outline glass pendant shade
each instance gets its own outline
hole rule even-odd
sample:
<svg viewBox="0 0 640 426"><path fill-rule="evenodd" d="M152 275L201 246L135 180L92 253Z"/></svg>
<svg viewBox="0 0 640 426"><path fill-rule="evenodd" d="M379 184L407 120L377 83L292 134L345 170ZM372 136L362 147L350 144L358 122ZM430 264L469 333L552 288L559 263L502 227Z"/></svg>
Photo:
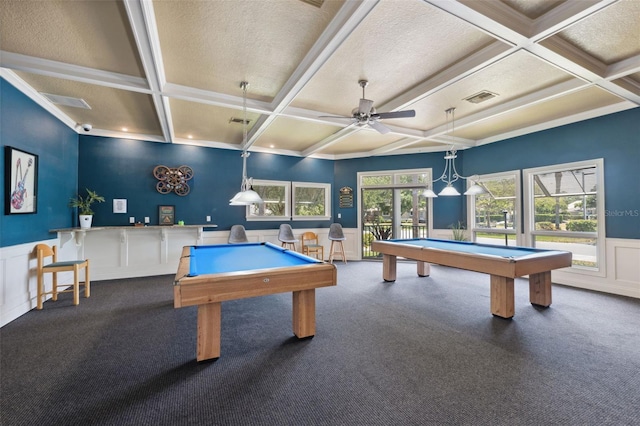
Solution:
<svg viewBox="0 0 640 426"><path fill-rule="evenodd" d="M454 187L449 184L444 189L440 191L438 195L441 196L459 196L460 194L458 190Z"/></svg>
<svg viewBox="0 0 640 426"><path fill-rule="evenodd" d="M262 203L263 201L256 191L251 189L247 189L236 194L230 201L230 205L247 205L255 203Z"/></svg>
<svg viewBox="0 0 640 426"><path fill-rule="evenodd" d="M486 189L478 184L474 183L473 185L468 188L466 192L464 192L464 195L477 195L487 193Z"/></svg>
<svg viewBox="0 0 640 426"><path fill-rule="evenodd" d="M439 196L433 191L434 190L429 189L425 189L423 193L423 196L427 198L435 198Z"/></svg>

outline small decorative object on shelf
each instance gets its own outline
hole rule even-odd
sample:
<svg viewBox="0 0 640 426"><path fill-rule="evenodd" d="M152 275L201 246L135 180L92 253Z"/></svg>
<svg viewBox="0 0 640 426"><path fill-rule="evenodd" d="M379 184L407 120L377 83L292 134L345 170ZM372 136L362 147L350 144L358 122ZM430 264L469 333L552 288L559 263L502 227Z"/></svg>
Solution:
<svg viewBox="0 0 640 426"><path fill-rule="evenodd" d="M87 189L86 190L88 194L84 197L78 194L77 198L72 198L69 203L69 207L77 207L79 210L79 214L80 228L86 229L91 227L93 214L94 214L93 209L92 211L91 206L95 201L100 203L105 201L104 197L100 196L94 191Z"/></svg>
<svg viewBox="0 0 640 426"><path fill-rule="evenodd" d="M153 171L154 177L160 181L156 185L156 190L162 194L166 194L173 192L180 196L185 196L190 192L190 188L187 182L192 179L194 174L192 169L189 167L184 165L177 168L172 168L162 165L157 165Z"/></svg>
<svg viewBox="0 0 640 426"><path fill-rule="evenodd" d="M175 206L171 205L160 205L159 208L159 225L172 226L175 222Z"/></svg>

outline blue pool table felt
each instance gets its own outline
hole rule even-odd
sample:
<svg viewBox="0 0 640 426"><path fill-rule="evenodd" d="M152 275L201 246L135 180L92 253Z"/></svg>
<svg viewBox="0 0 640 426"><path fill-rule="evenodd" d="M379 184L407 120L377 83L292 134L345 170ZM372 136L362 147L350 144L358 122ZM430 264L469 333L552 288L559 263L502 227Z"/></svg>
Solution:
<svg viewBox="0 0 640 426"><path fill-rule="evenodd" d="M296 266L316 263L320 263L320 261L290 250L282 248L268 242L266 243L251 243L197 246L190 246L190 267L189 276L254 270L261 269Z"/></svg>
<svg viewBox="0 0 640 426"><path fill-rule="evenodd" d="M419 239L388 240L386 241L402 244L414 245L428 248L476 254L481 254L506 258L515 258L538 253L541 251L533 248L496 246L491 245L460 241L417 238Z"/></svg>

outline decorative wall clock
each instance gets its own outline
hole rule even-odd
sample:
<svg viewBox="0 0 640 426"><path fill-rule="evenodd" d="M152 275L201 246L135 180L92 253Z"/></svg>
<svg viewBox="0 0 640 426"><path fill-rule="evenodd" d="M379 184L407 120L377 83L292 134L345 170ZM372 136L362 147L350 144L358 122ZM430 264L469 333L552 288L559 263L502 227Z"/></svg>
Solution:
<svg viewBox="0 0 640 426"><path fill-rule="evenodd" d="M190 192L190 188L187 182L192 179L194 174L192 169L189 167L184 165L177 168L171 168L163 165L159 165L154 168L153 172L154 176L160 181L156 185L157 191L163 194L174 192L180 196L185 196Z"/></svg>

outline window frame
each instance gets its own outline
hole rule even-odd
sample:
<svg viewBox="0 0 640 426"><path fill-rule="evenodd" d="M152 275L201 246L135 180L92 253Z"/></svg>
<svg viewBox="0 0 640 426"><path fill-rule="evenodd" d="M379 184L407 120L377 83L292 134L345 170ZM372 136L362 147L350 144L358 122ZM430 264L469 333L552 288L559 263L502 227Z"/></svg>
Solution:
<svg viewBox="0 0 640 426"><path fill-rule="evenodd" d="M476 201L476 196L471 196L468 203L467 216L467 223L474 241L476 241L476 235L478 232L505 235L516 235L516 245L524 245L522 234L522 197L521 184L522 180L520 170L512 170L501 172L482 175L478 175L478 179L474 178L474 182L467 180L467 189L473 185L475 181L481 182L485 181L515 178L515 191L514 200L516 221L514 223L514 228L510 229L486 228L477 228L475 219Z"/></svg>
<svg viewBox="0 0 640 426"><path fill-rule="evenodd" d="M245 213L245 219L248 221L293 221L316 220L329 221L332 217L331 202L332 196L331 183L309 182L300 182L271 180L253 179L253 187L262 186L267 186L282 187L285 191L285 196L283 201L285 205L285 210L284 215L274 216L268 216L252 215L251 212L252 205L246 206ZM295 188L320 188L324 189L325 197L325 216L315 216L295 215Z"/></svg>
<svg viewBox="0 0 640 426"><path fill-rule="evenodd" d="M331 220L331 200L332 196L330 183L304 182L295 182L291 182L291 202L290 209L292 221L313 220ZM319 188L324 190L324 207L325 215L296 215L296 188Z"/></svg>
<svg viewBox="0 0 640 426"><path fill-rule="evenodd" d="M285 190L285 199L284 197L285 210L284 215L274 216L269 216L251 215L251 205L246 206L245 213L245 219L248 221L276 221L291 220L291 182L287 181L253 179L253 186L266 186L283 187Z"/></svg>
<svg viewBox="0 0 640 426"><path fill-rule="evenodd" d="M602 277L606 276L606 226L604 172L604 161L601 157L596 159L550 165L523 170L524 192L524 234L527 245L534 248L535 236L556 236L560 235L572 238L588 237L596 239L597 243L596 253L597 259L597 268L583 267L575 265L566 270L569 272ZM556 231L535 230L535 222L534 177L537 175L579 169L589 168L595 167L597 174L596 186L597 190L596 205L596 210L598 218L596 232Z"/></svg>

